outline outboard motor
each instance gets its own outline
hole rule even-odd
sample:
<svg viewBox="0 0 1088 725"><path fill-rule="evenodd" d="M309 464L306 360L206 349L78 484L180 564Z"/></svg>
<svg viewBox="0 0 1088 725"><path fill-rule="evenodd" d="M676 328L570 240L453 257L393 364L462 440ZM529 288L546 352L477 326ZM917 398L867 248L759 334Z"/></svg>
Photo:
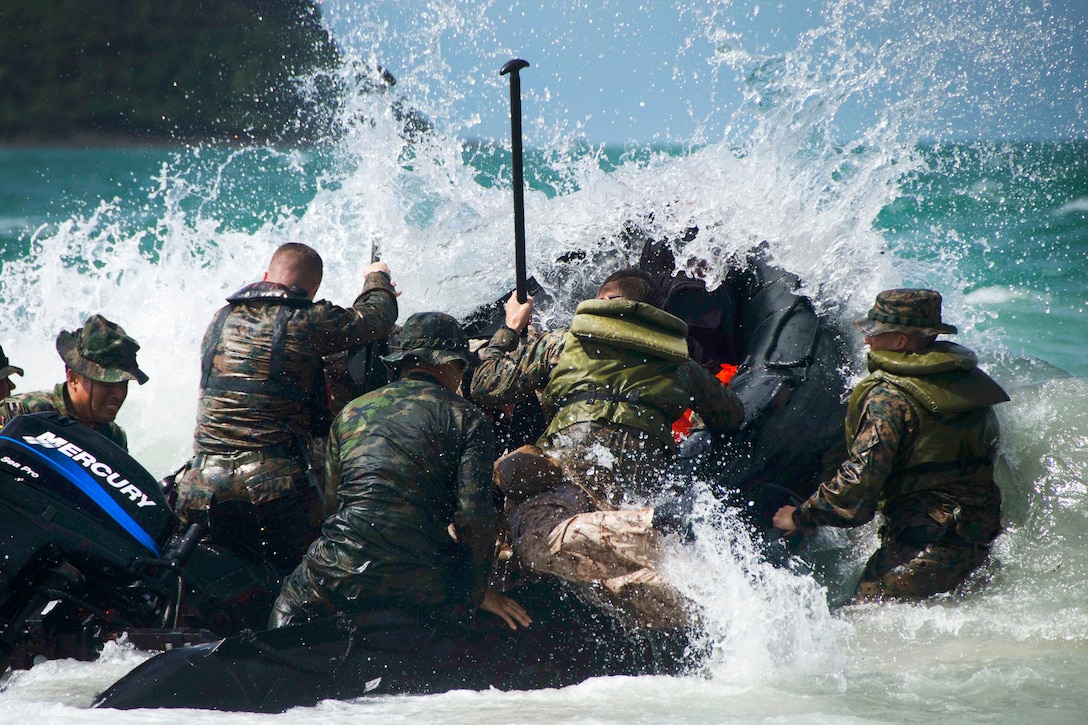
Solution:
<svg viewBox="0 0 1088 725"><path fill-rule="evenodd" d="M148 579L140 561L161 559L177 523L157 481L124 451L88 427L52 412L15 417L0 433L0 607L0 666L25 667L42 657L71 656L90 658L110 630L161 620L162 602L172 594L158 578Z"/></svg>
<svg viewBox="0 0 1088 725"><path fill-rule="evenodd" d="M252 585L261 568L206 548L193 558L195 578L210 581L227 577L235 581L230 592L187 591L181 576L203 533L198 525L181 536L174 536L177 521L158 482L121 448L86 426L51 412L16 417L0 431L0 669L26 668L43 659L59 657L94 659L103 643L123 633L175 632L179 622L192 626L193 618L179 619L182 600L199 601L206 611L222 618L222 602L241 591L265 604L271 584ZM219 570L214 578L201 571L211 563ZM208 632L183 641L206 641Z"/></svg>

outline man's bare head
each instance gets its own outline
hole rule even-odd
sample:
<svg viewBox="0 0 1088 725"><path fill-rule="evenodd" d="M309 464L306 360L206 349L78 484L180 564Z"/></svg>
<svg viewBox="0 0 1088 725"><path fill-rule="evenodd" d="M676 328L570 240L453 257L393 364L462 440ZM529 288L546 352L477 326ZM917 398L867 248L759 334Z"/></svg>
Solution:
<svg viewBox="0 0 1088 725"><path fill-rule="evenodd" d="M299 243L287 243L280 246L274 253L264 277L265 281L298 287L306 291L311 299L315 296L323 277L323 263L319 254L307 245Z"/></svg>
<svg viewBox="0 0 1088 725"><path fill-rule="evenodd" d="M613 273L599 286L597 299L621 299L646 303L656 307L661 304L659 290L651 275L644 271L636 268L624 268Z"/></svg>

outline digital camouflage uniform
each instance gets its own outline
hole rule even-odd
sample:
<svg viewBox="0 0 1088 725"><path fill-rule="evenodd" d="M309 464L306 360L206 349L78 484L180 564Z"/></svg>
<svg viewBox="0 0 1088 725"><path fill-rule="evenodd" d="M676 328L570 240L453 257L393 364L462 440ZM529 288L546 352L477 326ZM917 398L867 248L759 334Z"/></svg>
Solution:
<svg viewBox="0 0 1088 725"><path fill-rule="evenodd" d="M256 547L285 572L295 565L316 531L306 500L314 498L317 481L306 481L307 453L314 430L314 420L327 410L320 358L390 334L397 315L396 294L385 272L367 274L363 290L349 309L324 301L312 302L301 289L268 282L254 283L233 294L215 316L202 342L202 375L192 462L176 479L178 499L175 507L182 524L205 523L213 539L229 547Z"/></svg>
<svg viewBox="0 0 1088 725"><path fill-rule="evenodd" d="M285 580L271 620L272 626L330 613L392 608L448 619L468 613L483 600L496 543L496 511L492 491L491 468L494 458L494 432L486 414L459 395L448 390L427 372L415 370L386 386L352 401L335 417L330 434L325 467L330 488L334 487L338 508L328 517L302 562ZM438 366L451 359L468 360L467 344L454 319L440 313L420 313L408 319L398 342L399 352L385 358L396 363L410 353ZM448 529L453 524L456 541Z"/></svg>
<svg viewBox="0 0 1088 725"><path fill-rule="evenodd" d="M509 519L514 551L530 569L580 581L601 581L617 594L633 585L664 585L651 566L657 543L653 527L653 509L616 510L629 499L645 500L657 494L666 468L675 451L670 425L689 407L697 411L709 429L727 430L738 426L744 415L740 400L687 355L686 325L679 319L643 302L593 299L579 304L570 329L534 336L516 351L517 338L509 328L497 332L472 379L472 398L484 406L499 406L526 390L542 390L543 403L551 421L537 445L563 469L564 483L520 501L513 501Z"/></svg>
<svg viewBox="0 0 1088 725"><path fill-rule="evenodd" d="M868 356L869 376L855 387L849 404L846 428L849 458L828 481L793 513L793 521L802 531L820 525L852 527L867 523L882 506L881 547L866 564L856 595L856 599L919 599L955 588L987 558L990 544L1000 531L1001 495L992 477L999 432L993 406L1009 399L1002 389L978 368L973 352L950 342L935 342L923 353L871 351ZM878 300L877 322L881 319L879 310L914 302L926 290L892 290ZM928 318L939 320L939 295L936 315Z"/></svg>
<svg viewBox="0 0 1088 725"><path fill-rule="evenodd" d="M125 333L124 329L100 315L91 315L80 330L59 332L56 343L58 352L67 367L94 381L108 383L136 380L141 385L148 380L147 375L138 368L136 354L140 348L139 344ZM0 402L0 427L18 415L51 411L75 419L66 383L60 383L51 391L39 391L12 396ZM115 422L84 424L108 439L127 452L127 437L123 429ZM21 369L11 368L21 374ZM6 357L3 365L7 369Z"/></svg>

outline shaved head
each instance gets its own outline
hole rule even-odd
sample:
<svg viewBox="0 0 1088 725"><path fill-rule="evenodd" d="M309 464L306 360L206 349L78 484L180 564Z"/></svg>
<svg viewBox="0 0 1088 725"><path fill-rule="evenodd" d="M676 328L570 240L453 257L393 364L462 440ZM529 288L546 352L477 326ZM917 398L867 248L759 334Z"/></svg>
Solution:
<svg viewBox="0 0 1088 725"><path fill-rule="evenodd" d="M315 294L323 276L323 263L319 254L309 246L299 243L287 243L280 246L274 253L265 276L265 280L290 286L295 286Z"/></svg>

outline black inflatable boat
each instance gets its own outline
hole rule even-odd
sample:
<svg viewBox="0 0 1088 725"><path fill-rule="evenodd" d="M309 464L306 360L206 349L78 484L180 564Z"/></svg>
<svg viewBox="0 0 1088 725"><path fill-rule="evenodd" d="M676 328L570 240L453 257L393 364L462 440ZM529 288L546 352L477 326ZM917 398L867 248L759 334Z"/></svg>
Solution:
<svg viewBox="0 0 1088 725"><path fill-rule="evenodd" d="M95 658L103 643L124 633L140 648L168 650L141 665L102 694L98 707L191 707L274 712L327 699L380 694L437 692L458 688L528 689L569 685L597 675L678 674L698 667L702 658L690 631L638 629L585 591L559 582L532 582L510 592L533 616L534 627L513 633L488 616L462 627L430 625L390 611L261 631L279 582L276 572L256 555L221 549L202 540L199 528L175 534L176 521L160 484L123 451L89 429L50 413L18 417L0 432L0 650L0 667L27 667L45 657ZM720 288L710 291L699 280L669 274L664 306L690 323L692 348L709 367L722 362L738 366L731 384L746 406L743 431L728 438L696 433L682 443L675 477L709 481L715 494L747 511L756 529L768 529L776 506L807 495L814 485L821 457L842 435L844 377L850 365L842 335L801 292L797 278L771 264L762 250L754 250ZM502 304L466 324L475 336L488 336ZM519 413L518 420L543 420Z"/></svg>
<svg viewBox="0 0 1088 725"><path fill-rule="evenodd" d="M99 696L94 706L116 708L172 707L271 712L315 704L323 699L345 699L375 695L436 693L457 689L533 689L561 687L604 675L680 674L696 668L701 659L686 630L654 630L629 627L609 609L583 600L584 594L563 583L538 581L511 592L534 618L533 626L514 632L490 615L466 626L430 626L399 612L379 612L322 620L228 638L219 642L165 652L142 664Z"/></svg>

